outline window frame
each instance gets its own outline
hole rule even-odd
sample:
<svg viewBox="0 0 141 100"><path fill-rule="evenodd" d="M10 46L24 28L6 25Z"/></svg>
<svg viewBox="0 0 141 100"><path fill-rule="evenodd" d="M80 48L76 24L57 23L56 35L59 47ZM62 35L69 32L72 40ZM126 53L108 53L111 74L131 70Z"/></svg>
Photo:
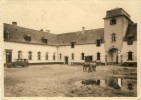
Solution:
<svg viewBox="0 0 141 100"><path fill-rule="evenodd" d="M48 39L45 37L43 37L42 40L43 43L48 43Z"/></svg>
<svg viewBox="0 0 141 100"><path fill-rule="evenodd" d="M18 59L22 59L22 51L20 49L18 52Z"/></svg>
<svg viewBox="0 0 141 100"><path fill-rule="evenodd" d="M71 59L74 60L74 53L71 54Z"/></svg>
<svg viewBox="0 0 141 100"><path fill-rule="evenodd" d="M117 20L115 18L111 18L113 19L110 19L110 25L115 25Z"/></svg>
<svg viewBox="0 0 141 100"><path fill-rule="evenodd" d="M31 36L29 35L25 35L25 40L30 42L31 40Z"/></svg>
<svg viewBox="0 0 141 100"><path fill-rule="evenodd" d="M97 52L97 60L101 60L101 53L99 52Z"/></svg>
<svg viewBox="0 0 141 100"><path fill-rule="evenodd" d="M81 60L85 60L85 53L82 52L81 55Z"/></svg>
<svg viewBox="0 0 141 100"><path fill-rule="evenodd" d="M28 54L28 60L32 60L32 51L29 51Z"/></svg>
<svg viewBox="0 0 141 100"><path fill-rule="evenodd" d="M114 33L111 34L112 38L112 42L116 42L116 34Z"/></svg>
<svg viewBox="0 0 141 100"><path fill-rule="evenodd" d="M96 42L96 46L99 47L101 46L101 39L97 39Z"/></svg>
<svg viewBox="0 0 141 100"><path fill-rule="evenodd" d="M41 52L39 52L41 51L37 52L37 60L41 60Z"/></svg>
<svg viewBox="0 0 141 100"><path fill-rule="evenodd" d="M134 52L130 51L126 53L128 53L128 59L126 60L133 60L133 53Z"/></svg>
<svg viewBox="0 0 141 100"><path fill-rule="evenodd" d="M134 42L133 37L128 37L127 40L127 45L133 45L133 40Z"/></svg>
<svg viewBox="0 0 141 100"><path fill-rule="evenodd" d="M45 55L45 60L49 60L49 53L47 51Z"/></svg>
<svg viewBox="0 0 141 100"><path fill-rule="evenodd" d="M59 57L59 59L62 60L62 54L60 52Z"/></svg>
<svg viewBox="0 0 141 100"><path fill-rule="evenodd" d="M57 59L56 58L55 53L53 53L53 60Z"/></svg>
<svg viewBox="0 0 141 100"><path fill-rule="evenodd" d="M75 42L71 42L71 48L75 48Z"/></svg>

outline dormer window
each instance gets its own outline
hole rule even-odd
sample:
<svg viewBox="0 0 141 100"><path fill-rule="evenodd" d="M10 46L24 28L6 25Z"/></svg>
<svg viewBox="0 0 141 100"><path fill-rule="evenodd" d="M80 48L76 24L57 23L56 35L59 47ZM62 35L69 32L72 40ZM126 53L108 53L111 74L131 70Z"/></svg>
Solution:
<svg viewBox="0 0 141 100"><path fill-rule="evenodd" d="M71 48L74 48L75 46L75 42L71 42Z"/></svg>
<svg viewBox="0 0 141 100"><path fill-rule="evenodd" d="M115 20L114 18L110 20L110 25L112 25L116 24L116 18Z"/></svg>
<svg viewBox="0 0 141 100"><path fill-rule="evenodd" d="M127 44L129 45L133 45L133 37L128 37L127 40Z"/></svg>
<svg viewBox="0 0 141 100"><path fill-rule="evenodd" d="M10 32L7 30L5 30L4 33L4 39L10 39Z"/></svg>
<svg viewBox="0 0 141 100"><path fill-rule="evenodd" d="M101 46L101 39L97 39L96 42L96 46Z"/></svg>
<svg viewBox="0 0 141 100"><path fill-rule="evenodd" d="M47 37L43 37L42 40L43 43L48 43L48 41Z"/></svg>
<svg viewBox="0 0 141 100"><path fill-rule="evenodd" d="M31 41L31 36L29 35L25 35L25 40L27 41Z"/></svg>
<svg viewBox="0 0 141 100"><path fill-rule="evenodd" d="M112 33L112 42L115 42L116 40L116 34L114 33Z"/></svg>

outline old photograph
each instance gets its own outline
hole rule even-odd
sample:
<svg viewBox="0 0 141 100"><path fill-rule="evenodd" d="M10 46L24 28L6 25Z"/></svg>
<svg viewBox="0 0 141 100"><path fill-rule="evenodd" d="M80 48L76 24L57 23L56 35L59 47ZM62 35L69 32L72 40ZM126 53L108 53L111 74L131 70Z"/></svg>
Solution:
<svg viewBox="0 0 141 100"><path fill-rule="evenodd" d="M139 4L138 0L74 0L3 0L1 4L3 17L3 33L2 31L3 45L2 53L4 76L4 97L137 97L138 93L137 78L137 47L138 9L135 10Z"/></svg>

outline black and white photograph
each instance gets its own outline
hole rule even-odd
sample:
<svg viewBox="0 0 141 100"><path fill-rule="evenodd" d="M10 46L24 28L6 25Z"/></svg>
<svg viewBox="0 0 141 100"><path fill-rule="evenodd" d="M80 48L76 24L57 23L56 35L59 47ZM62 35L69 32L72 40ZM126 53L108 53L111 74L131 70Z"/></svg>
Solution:
<svg viewBox="0 0 141 100"><path fill-rule="evenodd" d="M3 98L10 97L19 97L19 100L23 97L138 97L138 82L137 78L138 68L138 60L139 53L137 53L138 27L139 8L140 0L1 0L2 16L2 27L3 29L1 38L3 45L1 56L3 73ZM130 99L133 100L137 99Z"/></svg>

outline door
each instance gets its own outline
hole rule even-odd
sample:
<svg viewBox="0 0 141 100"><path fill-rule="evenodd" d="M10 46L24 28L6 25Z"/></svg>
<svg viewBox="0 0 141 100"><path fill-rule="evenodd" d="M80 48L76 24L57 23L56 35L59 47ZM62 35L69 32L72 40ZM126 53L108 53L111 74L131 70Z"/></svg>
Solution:
<svg viewBox="0 0 141 100"><path fill-rule="evenodd" d="M69 57L65 56L65 64L68 64L68 58Z"/></svg>
<svg viewBox="0 0 141 100"><path fill-rule="evenodd" d="M118 64L118 55L116 55L116 64Z"/></svg>
<svg viewBox="0 0 141 100"><path fill-rule="evenodd" d="M6 51L6 63L8 63L12 62L12 51Z"/></svg>
<svg viewBox="0 0 141 100"><path fill-rule="evenodd" d="M85 56L85 62L91 62L92 60L92 56Z"/></svg>

